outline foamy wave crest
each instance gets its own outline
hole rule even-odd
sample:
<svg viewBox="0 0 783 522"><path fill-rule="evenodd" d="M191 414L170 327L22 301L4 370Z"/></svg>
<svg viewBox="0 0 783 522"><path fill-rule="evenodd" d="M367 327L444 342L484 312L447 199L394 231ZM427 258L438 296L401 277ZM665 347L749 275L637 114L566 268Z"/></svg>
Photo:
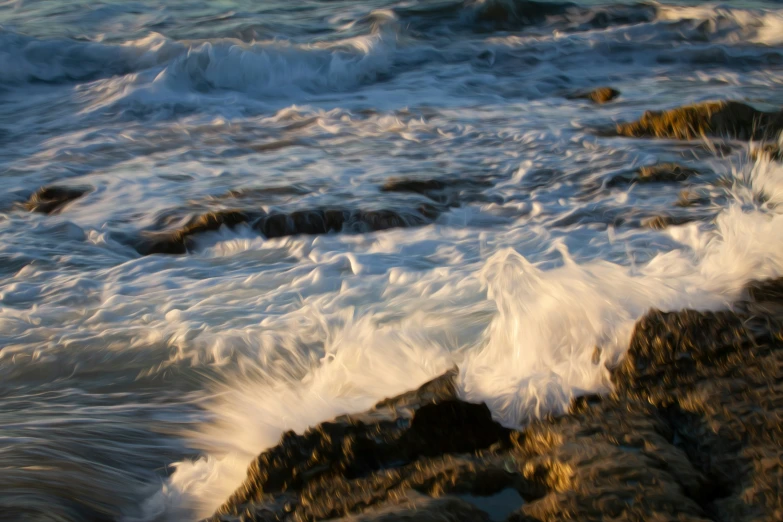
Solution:
<svg viewBox="0 0 783 522"><path fill-rule="evenodd" d="M326 91L342 91L376 79L389 68L392 46L388 46L379 38L354 41L344 48L333 49L301 48L282 45L245 47L231 43L204 44L190 51L165 69L154 81L164 83L169 89L202 92L217 90L231 90L256 95L268 95L283 96L290 94L292 89L301 92L318 93Z"/></svg>
<svg viewBox="0 0 783 522"><path fill-rule="evenodd" d="M322 333L326 339L321 363L301 381L253 382L245 379L228 387L222 387L209 408L213 421L200 432L190 434L193 445L206 451L208 456L200 460L183 462L176 465L176 471L160 492L145 503L143 519L190 520L211 515L244 480L249 462L262 450L275 444L284 431L292 430L302 432L316 422L343 414L366 409L379 400L399 392L402 387L414 387L441 374L453 365L453 359L447 350L415 331L400 331L389 328L378 328L370 317L353 319L349 311L334 324L324 321Z"/></svg>
<svg viewBox="0 0 783 522"><path fill-rule="evenodd" d="M173 42L158 34L152 34L143 39L130 41L121 45L113 45L64 39L38 39L0 29L0 84L18 84L30 82L57 82L82 81L127 74L139 70L153 67L166 62L186 49L183 45Z"/></svg>
<svg viewBox="0 0 783 522"><path fill-rule="evenodd" d="M634 324L650 307L664 310L725 308L738 297L744 284L752 279L762 279L783 274L783 215L770 216L755 212L746 214L736 205L719 216L716 230L702 235L690 227L689 232L700 237L695 243L701 248L658 255L645 266L630 268L605 262L577 265L564 251L564 266L548 271L540 270L513 250L498 254L483 267L482 278L489 287L489 296L497 302L498 312L487 332L487 343L481 350L471 354L461 368L463 396L470 401L487 403L500 421L509 426L523 425L528 419L566 411L572 398L589 393L607 392L610 387L606 365L615 365L627 349Z"/></svg>
<svg viewBox="0 0 783 522"><path fill-rule="evenodd" d="M783 276L783 214L774 208L783 196L783 167L778 163L762 160L734 171L733 203L718 216L713 229L704 230L697 223L671 229L666 233L683 245L682 249L658 255L644 266L626 267L603 261L578 265L562 247L563 265L553 270L541 270L513 250L498 253L487 262L479 276L497 306L497 313L486 333L486 345L470 354L461 366L462 393L467 400L487 403L500 421L509 426L518 426L533 418L566 411L572 398L589 393L607 392L611 387L607 368L617 364L627 350L635 322L651 308L672 311L688 308L703 310L724 309L739 297L746 282Z"/></svg>
<svg viewBox="0 0 783 522"><path fill-rule="evenodd" d="M260 43L248 45L233 41L206 42L192 47L163 68L154 79L132 75L104 82L91 88L101 94L88 110L93 110L117 104L121 107L131 104L158 105L169 103L202 105L204 95L219 95L223 93L240 93L255 99L292 99L348 90L371 83L388 74L393 65L396 46L396 34L393 29L382 29L374 33L325 45L298 46L286 43Z"/></svg>
<svg viewBox="0 0 783 522"><path fill-rule="evenodd" d="M706 40L731 44L755 44L773 46L783 44L783 12L779 10L735 8L710 4L696 7L670 6L661 6L658 11L657 20L675 23L675 28L682 30L682 36L695 41Z"/></svg>

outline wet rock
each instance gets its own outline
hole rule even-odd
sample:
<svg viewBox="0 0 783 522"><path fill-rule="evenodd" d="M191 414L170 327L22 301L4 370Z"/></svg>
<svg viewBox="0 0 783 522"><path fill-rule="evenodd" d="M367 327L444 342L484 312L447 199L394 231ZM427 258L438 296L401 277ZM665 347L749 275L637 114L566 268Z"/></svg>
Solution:
<svg viewBox="0 0 783 522"><path fill-rule="evenodd" d="M368 413L342 416L311 429L301 435L290 432L283 435L279 444L263 453L251 464L246 481L219 511L216 520L250 512L250 520L263 520L292 515L295 519L308 520L339 517L371 508L379 508L415 491L435 493L457 491L489 495L508 487L513 481L513 476L504 470L502 461L490 448L507 446L510 431L493 421L486 405L465 403L455 397L455 369L413 391L379 403ZM451 502L461 510L467 509L459 502Z"/></svg>
<svg viewBox="0 0 783 522"><path fill-rule="evenodd" d="M637 122L618 124L615 130L620 136L669 138L686 140L708 136L743 140L756 139L764 139L775 137L783 127L783 112L769 113L763 112L743 103L732 101L717 101L697 104L664 111L648 111Z"/></svg>
<svg viewBox="0 0 783 522"><path fill-rule="evenodd" d="M161 254L186 254L189 244L189 239L196 234L218 230L224 226L231 228L251 220L254 216L245 212L228 210L226 211L210 212L197 217L183 227L170 233L161 233L145 235L134 242L134 246L141 255Z"/></svg>
<svg viewBox="0 0 783 522"><path fill-rule="evenodd" d="M422 194L426 194L433 191L439 191L444 190L447 186L446 182L436 179L421 179L399 178L391 178L385 182L381 189L384 192L409 192Z"/></svg>
<svg viewBox="0 0 783 522"><path fill-rule="evenodd" d="M357 516L352 516L338 519L343 522L398 522L402 521L411 522L461 522L465 521L490 522L490 518L487 514L470 503L460 499L451 497L434 498L411 491L400 500L396 500L377 508L371 509L364 513Z"/></svg>
<svg viewBox="0 0 783 522"><path fill-rule="evenodd" d="M684 190L680 192L677 202L674 205L683 208L708 205L710 203L710 199L708 195L699 193L699 192L692 190Z"/></svg>
<svg viewBox="0 0 783 522"><path fill-rule="evenodd" d="M640 222L643 227L661 230L673 226L680 226L697 220L698 218L694 216L658 216L650 218L644 219Z"/></svg>
<svg viewBox="0 0 783 522"><path fill-rule="evenodd" d="M754 281L745 286L745 290L748 296L750 302L758 303L765 302L779 302L783 303L783 278L777 278L763 281Z"/></svg>
<svg viewBox="0 0 783 522"><path fill-rule="evenodd" d="M640 183L669 182L683 182L693 176L697 176L701 173L696 169L684 166L674 163L663 163L654 165L642 167L632 174L616 176L609 181L608 186L614 186L622 184L635 182Z"/></svg>
<svg viewBox="0 0 783 522"><path fill-rule="evenodd" d="M783 318L783 278L769 280L760 282L753 282L747 285L745 289L748 299L742 302L738 308L747 315L754 317L763 317Z"/></svg>
<svg viewBox="0 0 783 522"><path fill-rule="evenodd" d="M588 91L581 91L567 96L568 99L583 99L588 100L596 104L603 104L613 100L620 96L620 91L610 87L604 86Z"/></svg>
<svg viewBox="0 0 783 522"><path fill-rule="evenodd" d="M583 399L575 403L570 414L557 418L533 422L525 431L514 434L513 461L526 479L539 484L541 496L522 505L508 521L615 520L647 521L656 520L708 521L699 500L707 495L707 482L701 473L692 466L686 454L672 443L674 434L665 418L653 407L640 402L605 399Z"/></svg>
<svg viewBox="0 0 783 522"><path fill-rule="evenodd" d="M691 177L699 174L699 170L672 163L664 163L655 165L642 167L638 173L638 180L642 182L679 182L684 181Z"/></svg>
<svg viewBox="0 0 783 522"><path fill-rule="evenodd" d="M475 20L489 28L501 28L510 29L537 23L549 16L561 14L574 4L551 2L541 2L533 0L527 0L523 2L511 2L504 0L487 0L476 5Z"/></svg>
<svg viewBox="0 0 783 522"><path fill-rule="evenodd" d="M394 228L422 226L433 222L440 213L440 209L431 205L422 205L409 211L386 210L361 210L321 209L297 211L289 213L276 212L227 210L207 213L196 218L186 225L172 232L146 234L132 242L137 251L143 255L158 254L185 254L191 246L193 236L207 232L219 230L223 226L233 228L241 224L247 224L269 239L297 235L313 235L337 232L359 233L378 231Z"/></svg>
<svg viewBox="0 0 783 522"><path fill-rule="evenodd" d="M780 305L780 280L750 287L748 293L751 307L761 300L778 304L770 316L757 307L754 313L684 311L673 313L653 311L637 323L628 355L622 364L611 373L617 395L654 405L665 417L676 434L678 443L696 469L709 481L709 494L700 502L716 521L779 520L783 512L783 359Z"/></svg>
<svg viewBox="0 0 783 522"><path fill-rule="evenodd" d="M92 189L85 187L46 186L37 190L29 199L25 204L25 208L30 211L48 214L59 212L64 206L88 193Z"/></svg>
<svg viewBox="0 0 783 522"><path fill-rule="evenodd" d="M426 178L400 178L394 177L387 180L381 187L382 192L416 193L424 196L441 205L455 207L469 201L479 199L480 190L492 184L489 180L477 178L466 178L450 180Z"/></svg>
<svg viewBox="0 0 783 522"><path fill-rule="evenodd" d="M514 492L504 499L508 521L615 520L676 520L686 522L780 520L783 510L783 278L750 284L735 311L701 312L690 310L667 313L653 310L637 322L626 358L607 371L615 390L605 397L587 396L574 400L568 414L535 420L520 430L509 430L493 422L485 406L465 403L455 393L456 368L414 391L381 402L364 414L342 416L299 435L289 433L251 464L245 483L218 512L212 520L469 520L501 520L490 516L488 506L505 491ZM602 350L596 346L598 365Z"/></svg>
<svg viewBox="0 0 783 522"><path fill-rule="evenodd" d="M307 188L296 185L287 185L285 186L254 188L244 188L231 190L221 195L215 196L209 199L216 200L240 200L261 201L266 201L281 196L287 196L304 195L310 192Z"/></svg>

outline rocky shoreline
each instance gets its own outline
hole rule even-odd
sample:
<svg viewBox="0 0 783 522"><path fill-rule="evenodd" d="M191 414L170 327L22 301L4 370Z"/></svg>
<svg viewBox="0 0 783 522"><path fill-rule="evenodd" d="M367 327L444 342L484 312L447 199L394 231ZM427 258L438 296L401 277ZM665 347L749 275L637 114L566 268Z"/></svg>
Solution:
<svg viewBox="0 0 783 522"><path fill-rule="evenodd" d="M278 445L262 453L250 466L245 482L210 520L219 521L325 520L330 519L370 521L503 520L518 522L569 520L615 520L742 521L783 519L783 285L783 278L750 285L732 311L704 312L690 310L668 313L652 310L637 322L627 355L617 368L609 368L614 391L608 396L587 396L574 400L568 414L536 420L520 430L507 429L493 421L487 406L462 402L456 394L456 368L414 391L383 401L366 413L339 417L300 434L284 433Z"/></svg>
<svg viewBox="0 0 783 522"><path fill-rule="evenodd" d="M732 311L704 312L689 310L668 313L652 310L637 322L628 353L618 367L608 368L613 391L609 396L585 396L573 401L568 414L535 420L519 431L495 423L486 405L463 402L458 395L456 368L413 391L380 402L371 411L339 417L300 434L286 432L277 445L263 452L250 466L245 482L216 512L210 521L352 520L357 521L501 521L617 520L740 521L783 520L783 278L751 284ZM442 179L394 179L379 188L383 192L413 193L429 200L407 210L322 208L271 214L257 208L222 209L204 213L177 229L144 235L132 243L140 254L187 254L194 235L249 224L267 238L428 225L443 212L492 184L488 179L467 180L461 185ZM766 113L739 102L709 102L665 111L648 112L635 122L617 124L612 135L636 138L765 140L783 131L783 113ZM681 183L702 173L686 165L664 163L639 168L606 181L608 187L633 183ZM24 205L30 212L55 213L91 191L89 187L42 187ZM606 104L620 94L610 87L570 97ZM661 216L640 221L641 226L664 228L694 219L680 216ZM776 145L762 144L755 153L779 162L781 153ZM699 194L682 193L678 206L700 205Z"/></svg>
<svg viewBox="0 0 783 522"><path fill-rule="evenodd" d="M748 285L744 298L731 311L707 312L688 310L668 313L652 310L637 322L628 353L618 367L608 368L613 390L609 397L587 396L574 400L567 415L536 420L520 430L507 429L494 421L487 406L463 402L456 391L456 369L408 393L382 402L366 413L341 417L317 426L300 435L290 432L251 464L245 482L210 520L215 521L340 520L483 521L634 520L722 521L783 520L783 278ZM764 139L781 131L782 113L764 113L739 102L712 102L660 112L648 112L635 122L617 124L615 134L626 137ZM644 169L627 181L681 181L699 173L676 164Z"/></svg>

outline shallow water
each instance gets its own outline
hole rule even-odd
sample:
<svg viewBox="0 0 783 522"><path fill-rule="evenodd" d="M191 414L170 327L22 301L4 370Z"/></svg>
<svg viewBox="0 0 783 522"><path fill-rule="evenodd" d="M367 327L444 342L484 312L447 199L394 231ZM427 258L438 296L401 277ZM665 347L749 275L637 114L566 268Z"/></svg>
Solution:
<svg viewBox="0 0 783 522"><path fill-rule="evenodd" d="M783 104L783 10L769 2L695 6L627 3L536 4L519 0L276 1L80 2L17 0L0 4L0 238L0 513L18 520L191 520L211 513L241 481L250 460L288 429L298 430L416 386L457 363L463 397L488 403L496 417L509 426L565 407L574 395L608 390L604 366L623 356L635 320L651 307L716 309L730 306L747 280L783 275L783 167L748 157L749 143L733 143L730 153L711 144L601 137L595 130L651 110L711 99L740 99L766 110ZM424 195L379 190L392 177L446 180L450 188L435 223L413 228L266 239L249 227L201 234L185 256L139 256L129 238L181 225L194 215L224 207L286 212L319 208L410 210L434 203ZM50 183L91 189L52 216L27 212L19 205L39 187ZM609 183L643 165L677 161L704 171L684 183ZM619 100L600 107L563 98L574 91L609 84L623 92ZM658 231L642 226L643 220L661 215L694 219L693 223ZM674 206L685 187L707 199L701 206Z"/></svg>

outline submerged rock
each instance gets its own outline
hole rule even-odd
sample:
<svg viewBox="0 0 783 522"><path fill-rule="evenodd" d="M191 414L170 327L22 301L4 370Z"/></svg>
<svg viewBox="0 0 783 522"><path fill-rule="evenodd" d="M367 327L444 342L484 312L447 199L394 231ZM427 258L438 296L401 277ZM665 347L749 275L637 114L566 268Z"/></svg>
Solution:
<svg viewBox="0 0 783 522"><path fill-rule="evenodd" d="M650 166L646 166L639 169L638 174L638 180L642 182L679 182L684 181L691 177L699 174L699 170L673 163L664 163Z"/></svg>
<svg viewBox="0 0 783 522"><path fill-rule="evenodd" d="M642 167L632 174L620 175L611 179L607 185L614 186L625 183L630 183L634 182L641 183L664 182L683 182L693 176L697 176L701 173L696 169L684 166L674 163L663 163L654 165Z"/></svg>
<svg viewBox="0 0 783 522"><path fill-rule="evenodd" d="M694 221L699 218L695 216L657 216L655 217L649 218L642 220L641 225L644 227L660 230L673 226L683 225Z"/></svg>
<svg viewBox="0 0 783 522"><path fill-rule="evenodd" d="M621 94L621 92L611 87L606 86L587 91L581 91L567 96L568 99L583 99L588 100L596 104L604 104L617 98Z"/></svg>
<svg viewBox="0 0 783 522"><path fill-rule="evenodd" d="M710 199L708 194L703 193L693 190L687 189L680 192L678 199L674 206L676 206L684 208L696 206L710 205Z"/></svg>
<svg viewBox="0 0 783 522"><path fill-rule="evenodd" d="M342 416L300 434L285 433L278 445L262 453L250 466L247 479L211 520L340 520L381 521L402 520L507 521L615 520L742 521L782 519L783 505L783 278L750 285L736 311L712 312L685 311L668 313L653 310L637 322L626 358L608 371L615 390L606 397L588 396L574 400L568 414L536 420L520 430L508 430L493 421L486 406L462 402L456 394L455 369L413 391L381 402L367 413ZM503 503L502 516L488 511L497 502Z"/></svg>
<svg viewBox="0 0 783 522"><path fill-rule="evenodd" d="M223 226L233 228L241 224L247 224L268 238L276 238L302 234L313 235L335 232L349 232L356 233L378 231L394 228L420 226L432 223L440 213L440 209L431 205L422 205L407 211L385 210L362 210L320 209L297 211L291 213L229 210L207 213L199 216L186 225L172 232L147 234L132 241L137 251L142 255L159 254L185 254L191 245L192 237L202 233L219 230Z"/></svg>
<svg viewBox="0 0 783 522"><path fill-rule="evenodd" d="M631 137L650 137L680 139L686 140L708 136L745 140L754 139L765 139L775 137L783 127L783 112L769 113L760 111L746 104L734 101L715 101L686 106L666 111L648 111L637 122L618 124L615 131L620 135Z"/></svg>
<svg viewBox="0 0 783 522"><path fill-rule="evenodd" d="M183 254L187 252L188 243L191 236L201 233L218 230L223 226L231 228L251 220L251 215L244 212L227 210L229 211L212 212L199 216L183 227L169 233L148 234L134 241L134 246L141 255L161 254Z"/></svg>
<svg viewBox="0 0 783 522"><path fill-rule="evenodd" d="M50 214L58 212L69 203L81 197L90 191L90 188L82 187L45 186L37 190L29 199L25 204L25 208L29 211Z"/></svg>
<svg viewBox="0 0 783 522"><path fill-rule="evenodd" d="M438 179L422 179L400 178L391 178L385 182L381 188L382 192L409 192L422 194L426 194L433 191L439 191L444 190L447 186L446 182Z"/></svg>
<svg viewBox="0 0 783 522"><path fill-rule="evenodd" d="M422 195L444 206L460 206L463 202L479 199L480 190L492 184L489 180L477 178L464 178L449 180L434 178L400 178L394 177L387 180L379 189L383 192L391 192L414 193Z"/></svg>

